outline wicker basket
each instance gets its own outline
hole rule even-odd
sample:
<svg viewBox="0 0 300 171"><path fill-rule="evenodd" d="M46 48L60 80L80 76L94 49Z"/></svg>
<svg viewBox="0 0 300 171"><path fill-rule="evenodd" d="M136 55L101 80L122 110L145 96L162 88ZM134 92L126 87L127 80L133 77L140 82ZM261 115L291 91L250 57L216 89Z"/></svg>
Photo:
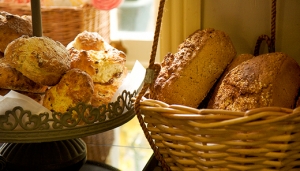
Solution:
<svg viewBox="0 0 300 171"><path fill-rule="evenodd" d="M157 22L153 48L143 87L135 100L135 109L139 122L150 145L154 152L154 154L165 170L184 171L290 171L300 170L300 107L295 109L291 109L276 107L269 107L253 109L246 112L236 112L227 110L207 109L197 109L180 105L170 105L157 100L146 98L148 91L155 79L159 71L159 65L154 64L154 61L161 22L164 0L161 0Z"/></svg>
<svg viewBox="0 0 300 171"><path fill-rule="evenodd" d="M105 40L109 42L110 32L110 18L109 11L104 11L96 9L90 4L86 4L79 7L68 7L42 6L41 9L42 21L43 35L52 38L52 39L60 42L66 46L69 43L80 33L84 31L98 32ZM12 14L21 15L31 15L31 9L30 4L26 4L10 3L2 2L0 5L0 10L8 12Z"/></svg>

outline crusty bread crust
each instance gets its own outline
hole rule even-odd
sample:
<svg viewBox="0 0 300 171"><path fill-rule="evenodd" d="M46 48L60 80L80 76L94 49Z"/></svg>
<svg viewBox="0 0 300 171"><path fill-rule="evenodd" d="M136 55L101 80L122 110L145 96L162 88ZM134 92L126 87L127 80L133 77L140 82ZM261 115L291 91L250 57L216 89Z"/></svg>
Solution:
<svg viewBox="0 0 300 171"><path fill-rule="evenodd" d="M294 107L300 86L300 68L297 62L286 54L279 52L274 52L276 53L263 54L246 61L242 63L233 69L226 75L219 88L215 99L212 105L212 108L217 109L223 109L235 111L244 111L255 108L271 106L276 106L290 108L294 108Z"/></svg>
<svg viewBox="0 0 300 171"><path fill-rule="evenodd" d="M46 91L47 87L40 84L36 83L25 76L20 72L11 67L10 66L10 65L3 60L5 58L1 58L3 59L0 59L0 88L4 89L8 89L22 91L26 92L39 93L43 93Z"/></svg>
<svg viewBox="0 0 300 171"><path fill-rule="evenodd" d="M240 54L232 60L232 61L225 70L222 75L218 80L216 84L211 91L210 96L206 98L208 98L208 103L206 107L207 108L212 108L212 106L215 100L217 93L222 82L225 76L234 68L243 62L253 58L255 56L251 54Z"/></svg>
<svg viewBox="0 0 300 171"><path fill-rule="evenodd" d="M43 85L52 86L58 83L60 79L65 72L70 69L71 60L67 50L61 43L53 40L47 37L33 37L23 36L17 39L16 39L8 45L4 53L4 59L8 62L10 66L21 72L24 75L35 82Z"/></svg>
<svg viewBox="0 0 300 171"><path fill-rule="evenodd" d="M2 11L0 11L0 52L4 52L8 44L14 40L24 35L32 36L32 25L31 18L28 16L21 16L15 15Z"/></svg>
<svg viewBox="0 0 300 171"><path fill-rule="evenodd" d="M213 29L207 29L203 30L198 30L188 37L183 43L179 45L178 52L174 54L167 54L161 64L162 68L154 84L154 88L152 93L154 96L153 98L163 101L170 104L180 104L196 108L204 98L227 66L236 55L236 51L228 35L221 31Z"/></svg>
<svg viewBox="0 0 300 171"><path fill-rule="evenodd" d="M52 87L46 91L45 96L43 102L43 106L44 106L50 110L63 113L67 111L70 107L72 107L76 106L79 102L82 102L86 104L90 104L91 103L91 99L94 91L94 85L91 77L85 72L79 69L75 68L67 71L65 75L63 75L63 76L58 84Z"/></svg>

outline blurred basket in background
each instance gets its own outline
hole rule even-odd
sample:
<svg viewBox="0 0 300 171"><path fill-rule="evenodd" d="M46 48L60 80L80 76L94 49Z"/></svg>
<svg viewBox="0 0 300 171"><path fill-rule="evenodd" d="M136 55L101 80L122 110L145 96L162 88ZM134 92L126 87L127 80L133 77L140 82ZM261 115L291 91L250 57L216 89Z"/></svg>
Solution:
<svg viewBox="0 0 300 171"><path fill-rule="evenodd" d="M41 6L42 24L43 31L43 35L52 38L52 39L60 42L66 46L69 43L80 33L84 31L97 32L107 41L110 42L110 18L109 11L99 10L95 8L90 4L86 4L79 6ZM4 11L8 12L12 14L21 15L31 15L31 10L30 3L17 3L1 2L0 0L0 11Z"/></svg>

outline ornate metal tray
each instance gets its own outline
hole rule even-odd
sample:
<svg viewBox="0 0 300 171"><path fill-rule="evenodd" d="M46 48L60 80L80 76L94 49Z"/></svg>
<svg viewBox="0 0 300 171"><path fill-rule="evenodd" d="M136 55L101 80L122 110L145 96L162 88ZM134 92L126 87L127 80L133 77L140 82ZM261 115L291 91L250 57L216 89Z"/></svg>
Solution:
<svg viewBox="0 0 300 171"><path fill-rule="evenodd" d="M34 114L29 110L25 110L19 106L15 107L11 110L5 112L5 114L0 114L0 142L23 143L42 142L46 142L64 140L78 138L103 132L113 129L122 125L132 119L135 115L133 106L132 97L136 96L137 92L135 91L132 93L124 90L121 95L117 99L117 101L109 103L108 105L104 105L97 107L81 103L71 109L65 113L57 113L59 112Z"/></svg>

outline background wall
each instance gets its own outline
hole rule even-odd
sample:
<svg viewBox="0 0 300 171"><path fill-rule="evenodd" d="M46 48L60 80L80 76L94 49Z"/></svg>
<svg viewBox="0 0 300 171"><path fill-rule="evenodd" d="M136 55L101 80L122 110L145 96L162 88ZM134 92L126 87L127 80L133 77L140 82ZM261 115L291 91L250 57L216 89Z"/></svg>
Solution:
<svg viewBox="0 0 300 171"><path fill-rule="evenodd" d="M249 53L253 54L254 49L257 38L261 35L264 34L271 36L271 0L201 0L201 29L211 27L222 30L229 34L237 50L238 54L245 53ZM281 51L286 53L295 59L300 63L300 0L277 0L276 32L275 49L277 51ZM267 47L265 42L263 42L261 48L261 53L267 53Z"/></svg>

